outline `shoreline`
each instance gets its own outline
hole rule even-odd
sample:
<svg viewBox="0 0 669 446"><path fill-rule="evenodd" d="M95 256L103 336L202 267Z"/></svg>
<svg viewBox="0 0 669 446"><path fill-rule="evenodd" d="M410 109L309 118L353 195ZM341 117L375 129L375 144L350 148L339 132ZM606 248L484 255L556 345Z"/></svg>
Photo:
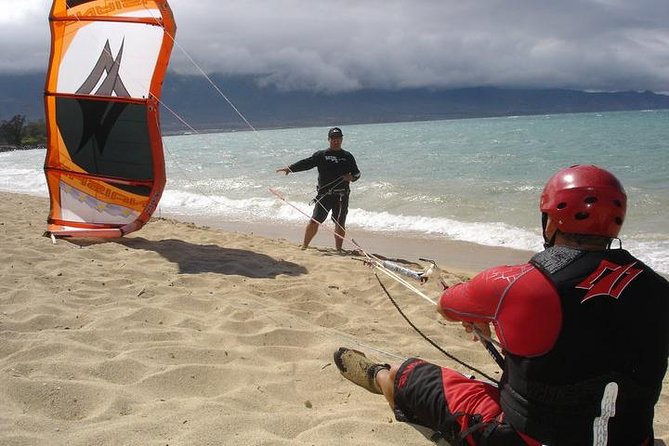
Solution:
<svg viewBox="0 0 669 446"><path fill-rule="evenodd" d="M46 150L46 143L42 143L42 144L20 145L4 144L0 144L0 153L5 152L17 151L22 150Z"/></svg>
<svg viewBox="0 0 669 446"><path fill-rule="evenodd" d="M434 260L441 269L470 277L485 269L501 265L513 265L525 263L536 253L535 251L499 246L484 245L466 241L422 236L418 233L397 235L388 233L349 228L343 247L345 251L353 251L357 249L350 241L353 240L368 253L391 259L396 259L426 265L418 259L423 258ZM272 224L252 222L224 221L211 217L200 215L186 216L163 211L159 207L150 220L165 219L231 233L262 237L266 239L285 241L300 246L302 242L306 219L304 224ZM329 219L324 223L329 228L320 228L310 245L310 249L334 249L334 239L332 223ZM48 210L48 198L40 195L16 192L0 191L0 195L5 194L36 198L45 202L44 223L45 229ZM669 274L657 273L669 280ZM141 234L141 229L134 234Z"/></svg>
<svg viewBox="0 0 669 446"><path fill-rule="evenodd" d="M348 229L343 246L343 250L357 250L352 241L369 253L392 259L399 259L415 263L419 263L419 258L427 258L435 261L442 269L471 276L485 269L503 264L513 265L527 262L535 252L512 248L488 246L465 241L424 237L417 234L397 236L383 232L377 232L354 229ZM174 215L163 211L159 217L240 234L255 235L270 239L285 240L298 246L302 243L306 219L304 225L247 223L230 221L219 221L209 217L195 216L187 221L181 216ZM326 219L327 228L321 227L311 243L309 249L334 249L334 236L331 222Z"/></svg>
<svg viewBox="0 0 669 446"><path fill-rule="evenodd" d="M378 232L349 228L342 248L348 251L357 250L352 240L367 252L391 259L399 259L416 263L421 258L433 259L442 269L471 276L487 268L504 264L511 265L525 263L536 253L532 251L498 246L483 245L471 242L441 238L441 239L422 236L418 233L412 234L393 235L386 232ZM306 225L306 216L304 223L299 225L285 224L266 224L254 222L224 221L202 215L194 215L188 218L183 215L164 212L158 207L148 224L153 220L164 219L222 231L253 236L255 235L272 240L285 240L298 246L302 244L304 229ZM327 228L321 227L311 243L309 249L334 249L334 239L332 223L328 218L324 224ZM44 202L44 230L46 230L46 220L48 213L48 198L40 195L0 191L0 197L4 194L35 198ZM141 229L132 234L141 234Z"/></svg>

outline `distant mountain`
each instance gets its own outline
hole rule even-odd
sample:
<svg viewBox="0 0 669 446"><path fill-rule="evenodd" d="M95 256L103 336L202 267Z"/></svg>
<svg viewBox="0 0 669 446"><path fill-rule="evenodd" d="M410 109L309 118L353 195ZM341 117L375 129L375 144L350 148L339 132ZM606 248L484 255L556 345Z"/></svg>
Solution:
<svg viewBox="0 0 669 446"><path fill-rule="evenodd" d="M226 101L203 76L186 76L169 72L164 83L162 100L169 109L161 110L161 122L165 132L177 132L189 130L182 120L197 130L220 130L248 129L248 126L227 101L228 99L255 128L262 128L351 124L522 115L656 109L669 109L669 96L650 92L629 92L599 93L554 89L508 89L488 87L445 90L428 89L380 90L363 90L346 93L331 94L307 92L285 92L272 87L261 87L251 77L230 77L212 76L211 81L226 95ZM0 120L8 119L15 114L25 114L30 121L43 117L42 93L44 86L44 73L36 73L17 76L0 75Z"/></svg>
<svg viewBox="0 0 669 446"><path fill-rule="evenodd" d="M29 121L34 121L38 119L43 119L44 115L43 94L45 83L45 73L33 73L29 74L14 75L0 74L0 121L4 120L8 120L13 116L18 114L25 115Z"/></svg>

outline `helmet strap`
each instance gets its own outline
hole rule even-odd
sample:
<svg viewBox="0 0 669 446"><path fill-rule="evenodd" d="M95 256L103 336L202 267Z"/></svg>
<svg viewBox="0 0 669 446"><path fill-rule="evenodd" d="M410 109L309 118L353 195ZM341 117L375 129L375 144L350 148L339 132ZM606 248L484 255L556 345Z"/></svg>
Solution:
<svg viewBox="0 0 669 446"><path fill-rule="evenodd" d="M543 246L546 249L554 246L555 241L557 233L558 232L554 233L550 240L547 239L545 235L544 237L544 241L545 239Z"/></svg>
<svg viewBox="0 0 669 446"><path fill-rule="evenodd" d="M553 246L556 238L557 232L557 230L553 233L550 239L548 237L546 233L547 226L548 220L548 214L544 212L543 214L542 212L542 234L544 241L544 245L543 243L544 248L549 248Z"/></svg>

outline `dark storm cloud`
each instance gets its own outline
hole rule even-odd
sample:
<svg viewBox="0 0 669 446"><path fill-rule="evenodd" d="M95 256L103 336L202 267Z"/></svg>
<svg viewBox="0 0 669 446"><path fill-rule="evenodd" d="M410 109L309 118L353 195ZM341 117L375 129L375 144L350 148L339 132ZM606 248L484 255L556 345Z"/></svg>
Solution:
<svg viewBox="0 0 669 446"><path fill-rule="evenodd" d="M392 88L415 87L456 87L485 85L523 87L560 87L595 90L669 90L669 0L570 0L552 1L530 0L486 0L472 1L450 0L281 0L267 1L171 0L179 28L171 68L180 71L197 71L188 58L193 59L204 71L257 76L261 81L287 89L306 89L324 91L343 91L369 87ZM21 68L38 68L45 63L48 46L48 32L45 19L50 1L24 1L25 5L38 4L14 24L2 22L0 68L4 72ZM9 43L18 36L23 36L16 45ZM2 5L14 3L2 0Z"/></svg>

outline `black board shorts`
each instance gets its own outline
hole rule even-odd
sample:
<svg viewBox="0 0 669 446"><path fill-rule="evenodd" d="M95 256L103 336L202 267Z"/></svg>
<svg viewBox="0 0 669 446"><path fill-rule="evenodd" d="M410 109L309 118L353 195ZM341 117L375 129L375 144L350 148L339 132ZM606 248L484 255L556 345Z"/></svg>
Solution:
<svg viewBox="0 0 669 446"><path fill-rule="evenodd" d="M313 211L312 218L322 224L326 219L329 213L332 212L331 219L342 228L344 228L348 211L349 195L346 193L333 192L325 195L320 195L316 197L316 203Z"/></svg>

